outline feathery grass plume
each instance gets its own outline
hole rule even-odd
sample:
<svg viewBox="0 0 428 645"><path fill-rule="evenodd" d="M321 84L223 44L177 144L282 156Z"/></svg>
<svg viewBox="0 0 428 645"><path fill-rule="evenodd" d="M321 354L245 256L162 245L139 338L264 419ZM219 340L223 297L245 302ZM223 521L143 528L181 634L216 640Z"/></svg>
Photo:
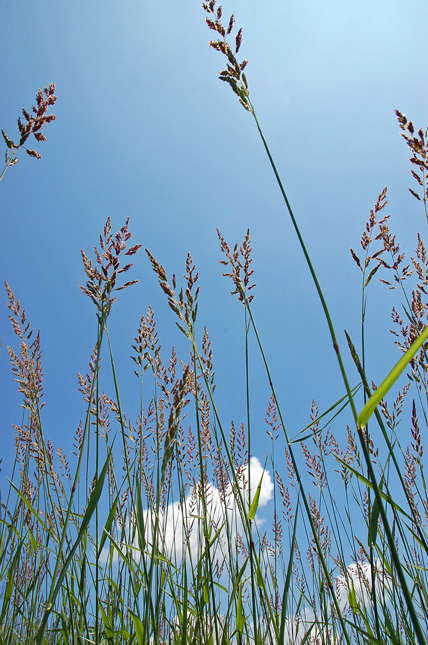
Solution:
<svg viewBox="0 0 428 645"><path fill-rule="evenodd" d="M167 432L165 438L164 451L164 455L162 463L161 480L161 490L165 481L167 467L170 465L174 450L179 428L179 424L182 411L189 401L186 397L188 392L188 387L189 365L184 367L182 378L175 383L171 393L173 397L168 424Z"/></svg>
<svg viewBox="0 0 428 645"><path fill-rule="evenodd" d="M221 36L216 40L212 40L208 43L212 48L226 56L227 62L226 69L220 72L219 79L229 84L233 91L238 97L240 102L247 111L253 112L252 106L249 98L248 85L244 70L248 62L246 59L239 63L236 57L239 51L242 41L242 28L236 33L233 47L228 41L227 37L231 35L233 29L235 24L235 19L233 14L229 19L227 27L222 24L222 6L216 6L216 0L209 0L209 2L205 2L201 5L208 15L206 18L206 22L209 28Z"/></svg>
<svg viewBox="0 0 428 645"><path fill-rule="evenodd" d="M128 228L129 218L127 218L124 226L114 235L111 231L111 221L108 217L103 233L100 237L100 250L94 247L96 260L94 265L82 249L81 254L85 272L88 278L85 286L80 286L83 293L89 296L96 306L99 321L106 321L116 297L112 296L113 292L122 290L138 282L138 280L131 280L116 288L116 282L118 275L127 271L132 267L133 263L120 267L120 255L132 256L142 247L141 243L127 248L127 243L132 235Z"/></svg>
<svg viewBox="0 0 428 645"><path fill-rule="evenodd" d="M426 246L419 232L418 234L415 255L411 257L411 264L405 263L405 255L387 223L386 217L378 223L380 233L375 237L382 242L385 253L378 257L377 261L386 272L392 273L392 278L386 279L387 274L378 280L392 290L400 289L404 299L402 305L403 312L402 316L395 305L392 309L391 316L394 326L390 331L396 338L395 343L405 353L424 330L428 322L428 304L426 300L426 295L428 288L428 263ZM427 390L426 385L422 385L426 380L425 374L428 363L428 346L426 342L419 354L410 361L411 379ZM412 290L406 285L412 276L415 281ZM386 259L388 254L390 258L387 263Z"/></svg>
<svg viewBox="0 0 428 645"><path fill-rule="evenodd" d="M154 257L146 247L146 252L150 260L153 269L158 277L161 288L168 297L168 302L169 306L172 310L185 325L185 327L179 323L176 323L180 330L190 339L193 337L193 329L196 321L198 306L199 287L194 288L199 278L199 272L195 273L196 267L189 252L187 253L186 260L186 272L184 275L188 286L184 289L182 287L177 299L175 291L177 285L175 273L172 277L172 288L168 282L166 272L164 268Z"/></svg>
<svg viewBox="0 0 428 645"><path fill-rule="evenodd" d="M405 254L400 251L400 245L396 240L396 236L392 234L388 225L388 218L384 218L379 223L379 233L376 238L382 241L386 255L388 255L390 259L389 263L385 260L385 256L379 257L378 261L383 268L393 271L393 283L380 277L380 281L385 284L391 289L403 288L404 282L412 275L413 271L409 264L403 265L405 258Z"/></svg>
<svg viewBox="0 0 428 645"><path fill-rule="evenodd" d="M47 114L49 107L54 105L57 99L55 95L55 83L51 83L48 87L44 87L43 91L39 88L36 95L36 106L32 105L30 111L22 109L22 112L25 122L22 121L21 117L18 118L18 128L20 136L19 143L15 143L6 134L2 129L2 135L7 147L5 154L5 159L6 165L0 177L1 181L7 169L18 162L17 153L22 147L30 157L41 159L41 155L36 150L30 149L25 145L29 137L33 135L37 142L47 141L43 131L47 124L58 118L53 114Z"/></svg>
<svg viewBox="0 0 428 645"><path fill-rule="evenodd" d="M204 333L202 341L202 352L201 357L204 367L206 376L213 393L215 391L216 385L214 381L215 375L214 365L213 358L213 351L211 345L211 341L206 327L204 327Z"/></svg>
<svg viewBox="0 0 428 645"><path fill-rule="evenodd" d="M20 301L16 299L14 293L6 281L5 285L9 300L7 306L11 313L8 317L12 324L15 333L21 341L20 357L8 346L8 350L12 366L12 370L16 381L19 385L19 390L24 396L24 400L23 407L29 410L30 414L38 414L44 404L41 400L43 396L43 375L41 363L40 331L33 340L33 331L27 319L25 309L21 309Z"/></svg>
<svg viewBox="0 0 428 645"><path fill-rule="evenodd" d="M132 360L140 367L140 370L143 374L150 366L154 374L158 374L161 366L160 353L161 347L155 321L153 309L149 306L146 315L142 316L139 325L137 335L134 339L136 345L132 345L135 355L131 356ZM141 379L141 373L134 371L135 375Z"/></svg>
<svg viewBox="0 0 428 645"><path fill-rule="evenodd" d="M220 260L219 263L225 266L230 266L231 271L223 273L223 276L231 278L235 286L235 290L231 292L231 295L238 294L238 299L246 306L246 300L249 304L255 296L246 294L255 287L255 284L250 284L250 277L254 272L251 268L252 259L251 254L250 230L248 228L241 247L236 243L232 251L224 238L217 228L217 232L220 242L221 250L225 255L228 260Z"/></svg>
<svg viewBox="0 0 428 645"><path fill-rule="evenodd" d="M382 232L375 233L378 228L382 230L387 224L390 215L379 218L378 214L387 206L387 187L385 187L380 194L373 209L370 210L370 215L360 240L363 253L363 257L361 260L355 251L351 247L350 252L352 257L362 273L361 314L361 363L364 371L366 364L365 345L366 347L365 338L367 303L367 299L366 290L371 281L378 271L381 266L383 261L382 256L387 250L384 243L379 250L372 250L373 244L383 239ZM367 395L365 391L363 393L365 403L367 399ZM403 274L405 279L407 267Z"/></svg>
<svg viewBox="0 0 428 645"><path fill-rule="evenodd" d="M420 194L409 187L410 193L419 201L423 201L426 216L428 220L428 127L424 132L421 128L415 134L415 128L412 121L409 121L406 116L398 110L395 111L402 133L402 135L413 154L409 160L413 167L411 173L421 189Z"/></svg>
<svg viewBox="0 0 428 645"><path fill-rule="evenodd" d="M375 228L385 224L390 216L388 215L379 220L377 214L385 208L388 202L386 198L387 192L387 187L385 187L378 198L374 208L370 212L370 216L366 224L365 230L361 237L360 243L365 255L363 261L361 261L355 251L351 247L350 251L353 258L357 265L363 273L363 289L366 288L378 270L381 264L378 259L386 250L385 246L371 255L370 250L372 242L381 239L381 233L374 235ZM374 267L369 270L370 264L375 261Z"/></svg>

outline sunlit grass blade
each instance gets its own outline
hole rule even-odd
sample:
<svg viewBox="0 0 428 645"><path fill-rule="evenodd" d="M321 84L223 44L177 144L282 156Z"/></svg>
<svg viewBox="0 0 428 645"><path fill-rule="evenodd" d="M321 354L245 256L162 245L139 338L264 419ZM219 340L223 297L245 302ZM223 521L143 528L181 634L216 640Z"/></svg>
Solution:
<svg viewBox="0 0 428 645"><path fill-rule="evenodd" d="M293 531L290 546L290 550L286 575L284 585L281 609L281 617L279 633L279 645L285 645L285 632L287 617L288 599L291 585L293 569L293 564L295 551L297 530L298 526L298 514L299 506L297 503L293 527Z"/></svg>
<svg viewBox="0 0 428 645"><path fill-rule="evenodd" d="M147 641L145 639L145 631L142 623L140 619L134 612L130 611L130 615L134 625L135 633L137 639L138 645L146 645Z"/></svg>
<svg viewBox="0 0 428 645"><path fill-rule="evenodd" d="M45 530L45 531L49 532L49 528L40 516L40 514L36 511L31 503L25 495L17 488L13 482L9 480L9 483L13 489L27 507L31 513Z"/></svg>
<svg viewBox="0 0 428 645"><path fill-rule="evenodd" d="M104 528L99 544L97 556L99 558L102 552L104 545L109 533L114 520L119 500L119 492L111 505L111 508L107 519Z"/></svg>
<svg viewBox="0 0 428 645"><path fill-rule="evenodd" d="M236 612L236 631L242 634L245 622L245 618L243 613L242 600L242 587L241 582L238 587L237 609Z"/></svg>
<svg viewBox="0 0 428 645"><path fill-rule="evenodd" d="M404 370L428 338L428 325L392 369L377 389L366 403L358 416L357 423L359 428L364 428L372 414L380 402L386 395Z"/></svg>
<svg viewBox="0 0 428 645"><path fill-rule="evenodd" d="M248 518L250 521L254 520L254 519L256 515L259 503L264 474L265 472L265 468L264 468L259 482L252 502L248 513Z"/></svg>
<svg viewBox="0 0 428 645"><path fill-rule="evenodd" d="M318 433L320 433L334 421L349 405L349 396L346 394L338 400L325 411L317 416L317 418L309 424L296 435L288 441L290 444L299 443L313 437L313 431L312 429L315 424L319 424L320 421L325 420L325 424L318 428ZM352 393L353 397L361 388L361 384L359 384L352 389ZM332 411L336 412L331 416L329 416ZM324 419L328 416L327 420Z"/></svg>

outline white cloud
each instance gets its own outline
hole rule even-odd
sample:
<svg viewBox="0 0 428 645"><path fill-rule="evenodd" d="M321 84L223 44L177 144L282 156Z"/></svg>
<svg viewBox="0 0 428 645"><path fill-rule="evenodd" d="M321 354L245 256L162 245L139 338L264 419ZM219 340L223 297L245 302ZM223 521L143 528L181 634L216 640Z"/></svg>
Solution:
<svg viewBox="0 0 428 645"><path fill-rule="evenodd" d="M284 645L289 645L301 642L314 620L314 615L313 611L307 608L303 608L298 617L293 616L285 619L284 641Z"/></svg>
<svg viewBox="0 0 428 645"><path fill-rule="evenodd" d="M156 517L155 512L147 509L143 511L143 519L145 527L145 539L150 552L157 521L158 548L162 554L178 566L185 558L193 563L197 562L204 547L203 529L204 503L201 495L196 488L191 490L182 502L172 502ZM229 548L236 540L238 533L243 533L243 525L239 510L239 506L230 483L223 495L211 482L205 489L206 518L213 537L220 530L218 538L211 548L213 556L221 564L229 555ZM258 508L263 507L271 500L274 486L269 472L263 468L257 457L250 457L251 492L248 500L248 464L236 472L247 513L261 480ZM128 526L128 545L122 544L123 548L131 547L135 560L140 558L138 538L133 523ZM103 551L100 562L106 562L108 550ZM262 521L256 516L255 523L261 525Z"/></svg>
<svg viewBox="0 0 428 645"><path fill-rule="evenodd" d="M343 613L349 609L349 591L354 589L356 602L361 610L370 612L371 603L370 592L372 585L371 569L368 562L354 562L347 566L345 575L336 577L336 588L339 605ZM290 616L286 618L284 645L298 645L304 640L309 644L314 644L320 642L329 642L330 638L325 627L320 627L322 620L317 620L312 608L305 606L299 611L299 616ZM375 571L376 589L379 594L389 594L392 585L391 580L382 565L381 561L377 560L374 564ZM309 636L306 640L306 632L310 630Z"/></svg>
<svg viewBox="0 0 428 645"><path fill-rule="evenodd" d="M368 607L372 602L370 597L372 586L372 572L369 562L353 562L348 565L346 575L337 577L336 581L339 598L339 602L343 610L349 606L349 593L354 588L356 601L359 607ZM390 577L386 572L380 560L376 560L374 564L376 592L380 596L384 595L389 596L392 583Z"/></svg>

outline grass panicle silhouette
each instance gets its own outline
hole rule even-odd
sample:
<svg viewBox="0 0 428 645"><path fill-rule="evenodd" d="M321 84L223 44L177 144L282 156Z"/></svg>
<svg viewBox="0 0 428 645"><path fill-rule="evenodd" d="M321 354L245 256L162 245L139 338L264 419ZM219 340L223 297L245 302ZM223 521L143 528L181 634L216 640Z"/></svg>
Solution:
<svg viewBox="0 0 428 645"><path fill-rule="evenodd" d="M24 149L29 156L34 158L41 159L41 155L35 150L29 148L25 145L32 134L38 143L46 141L46 137L43 131L48 124L56 119L55 114L47 114L49 108L55 104L57 97L55 94L55 83L51 83L48 87L44 87L43 91L39 89L36 95L36 106L31 106L30 110L22 109L22 113L24 121L20 117L18 118L19 142L17 143L10 139L2 129L3 138L6 145L5 160L6 165L0 176L0 181L2 180L7 169L18 162L17 154L20 149Z"/></svg>

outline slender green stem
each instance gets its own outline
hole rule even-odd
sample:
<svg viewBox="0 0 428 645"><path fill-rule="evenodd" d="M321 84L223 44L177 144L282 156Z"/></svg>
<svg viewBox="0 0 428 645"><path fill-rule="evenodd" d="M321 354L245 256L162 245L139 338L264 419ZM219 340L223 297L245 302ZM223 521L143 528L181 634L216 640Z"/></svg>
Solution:
<svg viewBox="0 0 428 645"><path fill-rule="evenodd" d="M8 161L0 176L0 180L1 182L8 168L16 163L17 159L17 157L15 160L15 155L17 154L18 150L18 148L16 148L13 153L11 157Z"/></svg>
<svg viewBox="0 0 428 645"><path fill-rule="evenodd" d="M248 504L251 505L251 426L250 403L249 363L249 350L248 341L249 323L247 320L247 312L245 308L245 315L244 319L245 327L245 375L246 397L247 419L247 437L248 459L248 485L249 497ZM256 608L257 608L255 582L256 578L254 568L254 559L250 557L251 590L252 606L253 610L254 636L257 643L258 636L258 625L259 621Z"/></svg>
<svg viewBox="0 0 428 645"><path fill-rule="evenodd" d="M241 284L241 293L244 299L251 321L264 364L272 394L277 408L279 417L286 441L288 445L288 449L299 486L299 490L310 526L324 574L342 627L344 637L348 645L351 643L349 636L346 630L345 624L337 597L333 590L333 584L330 573L327 566L317 530L314 523L306 492L303 487L299 469L288 434L271 376L270 369L268 363L254 319L250 304L245 294L243 286Z"/></svg>
<svg viewBox="0 0 428 645"><path fill-rule="evenodd" d="M265 582L260 569L260 562L256 552L253 536L252 524L245 509L246 508L241 490L234 467L234 463L216 404L210 382L205 370L195 339L191 331L188 334L189 339L192 343L199 367L204 379L212 406L215 418L219 428L223 446L226 452L228 461L231 467L231 474L233 479L237 497L239 501L238 505L241 510L241 517L243 524L250 546L250 558L254 558L254 566L257 573L258 583L261 587L264 597L269 600ZM275 631L276 638L279 638L279 631L272 608L271 603L267 601L267 607L270 619Z"/></svg>
<svg viewBox="0 0 428 645"><path fill-rule="evenodd" d="M95 573L95 642L98 642L99 632L99 553L99 509L97 504L95 511ZM100 412L99 405L100 401L99 392L99 375L97 372L96 379L96 388L95 392L96 400L96 415L95 430L96 434L95 441L96 450L95 459L95 481L98 481L99 471L99 424Z"/></svg>
<svg viewBox="0 0 428 645"><path fill-rule="evenodd" d="M251 109L261 138L276 178L287 208L318 294L326 319L334 349L352 410L367 466L369 478L372 483L376 499L380 512L391 551L391 555L403 592L416 635L421 645L426 645L426 641L408 588L406 578L396 549L394 540L371 461L367 443L367 438L364 434L364 429L359 427L357 420L358 416L353 397L344 366L332 321L328 307L315 271L284 188L267 143L263 134L254 109ZM304 494L302 498L305 504Z"/></svg>
<svg viewBox="0 0 428 645"><path fill-rule="evenodd" d="M78 487L79 480L85 445L87 441L90 429L92 410L92 402L96 386L96 381L99 369L100 357L105 321L104 317L101 317L98 324L97 345L96 343L97 351L96 358L90 392L82 441L79 452L78 461L75 474L61 536L60 542L58 548L58 553L63 553L68 527L73 506L74 496ZM37 644L41 644L49 615L52 611L55 591L56 587L55 582L58 576L62 561L61 558L57 558L55 564L54 571L52 577L52 583L46 604L46 609L42 618L37 632L36 639Z"/></svg>
<svg viewBox="0 0 428 645"><path fill-rule="evenodd" d="M330 313L325 298L308 252L286 193L269 148L260 126L260 125L253 107L252 115L253 114L257 127L276 179L288 211L302 250L321 303L328 326L333 346L339 365L342 376L349 399L354 418L356 422L358 416L352 393L342 359Z"/></svg>
<svg viewBox="0 0 428 645"><path fill-rule="evenodd" d="M203 511L203 531L207 565L207 569L205 572L205 578L213 580L214 575L211 555L209 545L209 533L207 504L205 483L206 477L206 471L204 468L204 457L202 445L202 432L200 423L199 404L199 387L197 375L197 358L194 344L192 347L192 356L195 396L195 409L197 429L197 434L199 458L201 490L201 495ZM216 614L216 604L214 592L214 585L211 584L211 598L214 614ZM216 642L219 642L218 624L216 619L214 625L216 636ZM193 337L193 328L192 335Z"/></svg>

